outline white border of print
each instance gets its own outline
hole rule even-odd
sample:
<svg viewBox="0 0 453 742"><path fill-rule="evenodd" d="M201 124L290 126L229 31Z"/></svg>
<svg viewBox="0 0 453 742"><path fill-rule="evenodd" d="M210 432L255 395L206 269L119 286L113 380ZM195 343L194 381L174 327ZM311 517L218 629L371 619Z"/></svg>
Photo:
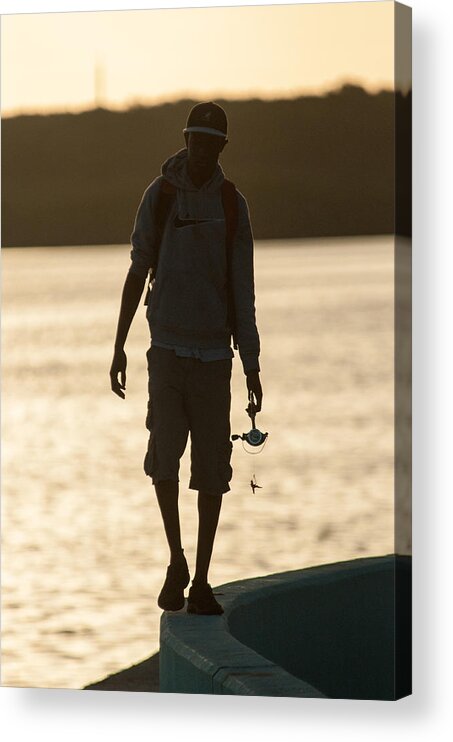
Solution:
<svg viewBox="0 0 453 742"><path fill-rule="evenodd" d="M452 651L451 534L453 519L453 486L451 444L453 358L450 321L453 316L451 191L453 110L446 70L452 68L452 5L444 0L412 0L413 13L414 103L414 419L414 695L397 703L208 696L0 688L0 712L6 740L28 737L34 740L92 740L101 735L111 742L145 736L214 738L220 742L256 734L262 740L290 737L353 742L407 739L416 742L434 734L440 740L446 739L451 705L450 696ZM23 13L237 5L288 4L263 0L243 3L232 0L221 2L146 0L90 1L0 0L0 13Z"/></svg>

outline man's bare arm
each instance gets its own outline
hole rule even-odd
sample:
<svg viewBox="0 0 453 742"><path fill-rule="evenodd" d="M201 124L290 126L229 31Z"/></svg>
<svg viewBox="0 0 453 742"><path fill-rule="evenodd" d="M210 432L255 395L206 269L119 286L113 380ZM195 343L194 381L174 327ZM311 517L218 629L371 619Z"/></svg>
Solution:
<svg viewBox="0 0 453 742"><path fill-rule="evenodd" d="M146 279L140 277L132 273L128 273L124 285L122 294L120 310L114 348L114 355L110 371L111 388L113 392L123 399L125 398L127 357L124 351L124 347L130 327L138 306L143 290ZM120 374L120 381L117 379Z"/></svg>

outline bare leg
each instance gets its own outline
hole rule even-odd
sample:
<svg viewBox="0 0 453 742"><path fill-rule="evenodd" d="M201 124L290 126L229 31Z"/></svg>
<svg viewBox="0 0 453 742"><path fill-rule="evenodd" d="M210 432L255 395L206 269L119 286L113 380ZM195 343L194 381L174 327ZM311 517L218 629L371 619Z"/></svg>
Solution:
<svg viewBox="0 0 453 742"><path fill-rule="evenodd" d="M155 484L156 493L163 520L165 532L170 550L170 557L172 563L182 558L182 551L180 525L178 502L179 492L179 485L177 481L171 480L163 480Z"/></svg>
<svg viewBox="0 0 453 742"><path fill-rule="evenodd" d="M214 540L217 528L223 495L217 496L208 495L198 492L198 512L199 516L197 549L196 562L196 569L193 582L207 582L207 578L213 547Z"/></svg>

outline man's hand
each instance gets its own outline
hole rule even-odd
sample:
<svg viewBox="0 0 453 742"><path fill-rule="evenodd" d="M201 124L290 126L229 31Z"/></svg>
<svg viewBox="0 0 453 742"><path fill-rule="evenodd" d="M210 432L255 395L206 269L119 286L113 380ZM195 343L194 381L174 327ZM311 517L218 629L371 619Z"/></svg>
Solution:
<svg viewBox="0 0 453 742"><path fill-rule="evenodd" d="M119 349L115 351L110 371L111 388L113 392L123 399L125 399L125 395L124 391L126 387L126 374L127 358L124 349ZM121 384L118 380L118 374L120 374Z"/></svg>
<svg viewBox="0 0 453 742"><path fill-rule="evenodd" d="M246 380L248 392L252 392L254 395L256 400L255 411L256 413L261 410L263 394L261 385L259 377L259 371L256 370L247 372L246 376Z"/></svg>
<svg viewBox="0 0 453 742"><path fill-rule="evenodd" d="M125 280L122 294L120 311L116 335L114 345L115 351L110 371L111 387L112 391L124 400L125 396L124 392L126 385L126 373L127 359L124 351L124 347L131 323L134 316L140 300L145 282L145 278L138 276L129 270ZM118 374L120 374L121 384L118 380Z"/></svg>

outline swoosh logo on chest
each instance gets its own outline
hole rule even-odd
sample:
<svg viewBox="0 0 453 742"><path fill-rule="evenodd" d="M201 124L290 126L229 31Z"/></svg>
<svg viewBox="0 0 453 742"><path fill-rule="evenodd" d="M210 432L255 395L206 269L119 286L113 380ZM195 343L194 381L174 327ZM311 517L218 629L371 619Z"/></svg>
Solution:
<svg viewBox="0 0 453 742"><path fill-rule="evenodd" d="M222 219L185 219L181 220L177 215L174 221L175 228L183 228L183 227L206 223L213 223L223 221Z"/></svg>

